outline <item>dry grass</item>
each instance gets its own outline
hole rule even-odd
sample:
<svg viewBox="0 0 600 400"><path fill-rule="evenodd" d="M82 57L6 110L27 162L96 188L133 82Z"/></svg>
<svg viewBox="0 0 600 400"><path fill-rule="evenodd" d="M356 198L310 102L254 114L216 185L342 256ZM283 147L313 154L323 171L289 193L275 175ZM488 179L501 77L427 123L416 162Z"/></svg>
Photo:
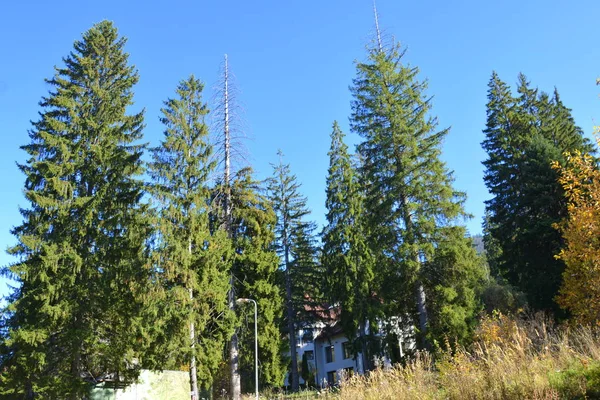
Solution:
<svg viewBox="0 0 600 400"><path fill-rule="evenodd" d="M355 376L344 381L337 393L325 393L311 398L334 398L342 400L375 399L413 400L444 399L469 400L474 399L587 399L600 398L600 343L597 330L583 327L571 329L550 327L545 319L541 317L519 321L500 315L483 319L475 342L470 349L460 349L440 355L435 363L428 354L422 353L406 366L374 371L365 377Z"/></svg>

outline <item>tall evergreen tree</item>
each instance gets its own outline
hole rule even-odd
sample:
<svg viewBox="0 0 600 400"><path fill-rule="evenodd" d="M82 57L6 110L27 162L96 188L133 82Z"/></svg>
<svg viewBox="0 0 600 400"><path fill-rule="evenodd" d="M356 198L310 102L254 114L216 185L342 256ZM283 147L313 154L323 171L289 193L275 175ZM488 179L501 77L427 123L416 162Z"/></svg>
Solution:
<svg viewBox="0 0 600 400"><path fill-rule="evenodd" d="M590 143L583 138L581 129L576 126L570 112L563 104L556 89L552 97L533 88L523 74L519 74L517 90L518 96L513 97L508 86L494 72L488 86L487 123L484 131L486 138L482 144L489 157L483 164L486 168L484 180L493 197L485 203L488 216L486 241L496 243L498 248L495 258L489 258L494 269L510 283L525 292L530 303L535 309L559 311L552 298L557 294L564 265L562 261L554 258L563 244L560 235L553 225L565 217L566 207L563 190L558 183L558 173L550 167L553 160L564 164L563 153L575 150L591 151Z"/></svg>
<svg viewBox="0 0 600 400"><path fill-rule="evenodd" d="M471 239L467 238L466 229L462 226L446 226L439 228L435 241L436 248L432 259L423 265L423 273L428 291L428 299L430 307L430 330L429 337L439 345L443 344L446 339L465 344L472 338L474 329L477 324L477 317L482 309L481 299L487 276L486 272L485 259L477 253Z"/></svg>
<svg viewBox="0 0 600 400"><path fill-rule="evenodd" d="M128 56L124 51L126 39L120 37L112 23L105 21L95 25L74 43L74 48L47 83L53 87L48 96L42 98L40 117L29 133L31 143L22 147L29 155L27 162L18 166L26 176L25 193L30 205L21 211L25 221L12 231L19 243L8 251L20 260L3 271L19 282L19 288L11 295L7 337L4 344L9 353L2 357L0 390L14 398L83 398L93 384L110 379L130 381L137 376L143 358L140 326L141 298L148 284L146 240L149 234L149 224L145 215L146 206L141 203L142 184L136 177L142 173L141 156L145 146L135 143L142 137L143 112L128 114L133 102L133 87L138 81L137 71L128 62Z"/></svg>
<svg viewBox="0 0 600 400"><path fill-rule="evenodd" d="M292 301L294 310L296 310L296 316L297 328L312 325L319 317L319 311L322 307L324 303L324 291L323 278L324 274L320 260L320 250L317 240L317 227L314 221L302 221L291 229L290 245L291 263L290 274L292 290Z"/></svg>
<svg viewBox="0 0 600 400"><path fill-rule="evenodd" d="M231 244L226 231L219 229L211 233L209 223L209 210L211 194L208 181L215 168L205 117L209 111L202 98L203 83L192 76L178 84L177 98L167 100L162 111L161 123L166 127L161 145L153 150L153 161L148 169L153 180L153 193L159 204L159 232L157 262L160 282L164 291L162 299L159 303L160 315L154 325L156 330L160 331L160 344L157 348L166 358L163 365L177 366L187 362L189 367L192 400L198 399L198 381L207 389L222 357L222 349L233 328L233 313L228 306L229 279Z"/></svg>
<svg viewBox="0 0 600 400"><path fill-rule="evenodd" d="M234 255L231 259L229 305L240 317L228 346L229 380L232 399L240 399L242 390L242 382L246 392L254 387L254 329L248 329L248 322L252 315L251 310L243 307L236 308L236 298L250 298L257 301L259 321L258 341L260 357L260 384L265 385L282 386L284 374L279 326L281 322L282 300L277 283L279 261L273 247L276 218L260 184L252 178L253 170L246 165L243 126L240 120L240 107L236 101L237 89L229 68L228 59L226 54L221 76L218 86L213 123L216 147L216 159L220 167L220 179L213 191L213 229L222 228L226 230L233 244Z"/></svg>
<svg viewBox="0 0 600 400"><path fill-rule="evenodd" d="M240 143L234 144L235 123L236 119L231 115L236 105L233 99L231 80L227 55L225 55L222 73L216 94L218 98L215 107L215 125L218 153L218 161L222 168L222 180L218 188L217 198L222 209L216 214L220 217L216 220L232 239L233 235L233 220L232 179L234 175L232 165L233 155L240 151ZM237 328L233 333L229 342L230 387L232 399L237 400L241 399L241 380L239 368L239 341ZM232 311L236 305L236 282L233 268L230 277L229 306Z"/></svg>
<svg viewBox="0 0 600 400"><path fill-rule="evenodd" d="M299 193L300 186L295 175L291 173L289 164L283 164L283 154L279 151L279 164L273 166L274 170L273 176L268 183L268 190L272 207L277 217L275 247L280 259L280 267L284 275L285 311L285 321L288 333L291 359L291 368L289 376L289 381L292 391L297 391L299 387L298 363L296 351L296 338L295 333L298 328L298 316L304 307L299 298L311 298L311 294L304 290L300 293L295 289L299 284L303 274L307 273L306 261L312 264L316 258L316 254L310 255L312 244L310 224L305 221L305 217L310 213L306 205L307 199ZM300 282L310 283L308 279Z"/></svg>
<svg viewBox="0 0 600 400"><path fill-rule="evenodd" d="M279 260L273 246L275 235L276 216L268 200L262 193L261 184L253 179L251 168L245 168L236 173L232 180L231 192L232 210L232 237L234 249L234 256L232 262L233 289L237 298L253 298L258 304L258 340L260 360L259 375L261 387L268 386L279 387L283 384L284 370L282 363L282 347L279 329L283 308L283 301L277 283ZM254 348L253 309L249 306L246 310L239 308L241 322L246 321L238 328L240 360L239 359L242 382L245 391L253 391L254 381ZM218 211L224 207L216 207Z"/></svg>
<svg viewBox="0 0 600 400"><path fill-rule="evenodd" d="M359 346L354 346L355 354L359 349L363 355L363 366L367 366L367 344L365 340L366 332L373 332L376 328L379 306L379 302L374 295L375 287L374 259L367 242L364 208L364 201L359 182L348 148L344 141L344 135L338 124L334 121L329 154L330 161L326 192L327 224L323 230L323 247L322 262L326 270L326 288L329 301L340 306L340 322L347 338L360 338ZM365 326L371 323L370 330Z"/></svg>
<svg viewBox="0 0 600 400"><path fill-rule="evenodd" d="M441 143L449 129L437 130L437 120L429 115L432 99L425 97L426 82L417 80L418 69L404 63L404 51L397 43L385 48L379 42L368 51L368 61L357 63L357 75L351 88L354 99L352 103L351 128L364 139L357 148L363 161L361 179L366 187L365 208L368 220L369 240L378 268L377 275L384 277L379 294L389 310L390 315L413 315L417 317L421 347L427 347L426 335L430 323L426 296L433 291L423 267L434 261L439 244L443 237L442 230L447 227L457 226L457 219L466 216L463 209L464 195L452 188L452 174L440 159ZM461 242L469 239L453 234L452 239Z"/></svg>
<svg viewBox="0 0 600 400"><path fill-rule="evenodd" d="M516 191L511 189L514 185L518 175L517 164L514 160L518 155L511 149L525 149L525 140L521 137L517 117L516 102L507 84L505 84L494 71L488 85L487 122L485 132L486 138L482 144L489 157L484 163L486 170L484 180L493 197L486 204L486 242L491 243L493 239L497 244L496 257L502 257L505 251L511 251L506 247L507 239L516 228L507 223L514 209L510 209L509 204L514 208ZM489 260L498 274L509 276L506 263L495 259L492 254ZM498 222L505 221L504 225Z"/></svg>
<svg viewBox="0 0 600 400"><path fill-rule="evenodd" d="M483 220L483 237L484 251L490 274L495 279L502 278L503 274L500 268L499 261L501 254L501 249L497 240L491 234L492 226L491 217L489 211L487 208Z"/></svg>

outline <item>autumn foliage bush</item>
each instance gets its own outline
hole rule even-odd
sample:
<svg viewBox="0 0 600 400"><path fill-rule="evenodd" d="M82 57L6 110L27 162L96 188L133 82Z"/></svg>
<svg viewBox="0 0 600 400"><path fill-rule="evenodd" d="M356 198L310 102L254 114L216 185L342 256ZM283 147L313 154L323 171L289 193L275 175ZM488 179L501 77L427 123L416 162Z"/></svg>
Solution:
<svg viewBox="0 0 600 400"><path fill-rule="evenodd" d="M565 245L557 257L565 263L562 285L559 294L556 299L560 306L570 311L577 323L600 324L600 172L597 159L588 154L576 152L572 154L566 154L567 165L561 167L557 162L552 166L560 172L559 181L564 189L568 204L568 215L564 222L555 226L561 231Z"/></svg>

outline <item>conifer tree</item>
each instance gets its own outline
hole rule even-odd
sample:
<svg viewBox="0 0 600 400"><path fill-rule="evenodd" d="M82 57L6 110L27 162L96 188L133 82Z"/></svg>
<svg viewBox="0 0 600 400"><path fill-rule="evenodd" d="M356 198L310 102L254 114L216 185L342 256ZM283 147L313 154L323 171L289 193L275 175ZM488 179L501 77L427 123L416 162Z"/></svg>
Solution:
<svg viewBox="0 0 600 400"><path fill-rule="evenodd" d="M218 98L215 108L215 127L217 139L218 157L218 162L222 167L222 179L217 188L218 192L216 198L222 209L217 211L218 218L216 223L228 233L229 238L233 238L233 220L232 177L233 177L232 164L233 154L240 150L240 146L233 146L233 137L236 119L232 117L233 109L238 105L233 102L231 75L229 69L228 58L225 54L222 73L216 94ZM229 359L231 395L233 400L239 400L241 396L241 380L239 368L239 341L237 328L233 333L229 342ZM230 309L234 311L236 304L236 279L233 268L230 277L229 304Z"/></svg>
<svg viewBox="0 0 600 400"><path fill-rule="evenodd" d="M153 161L150 165L149 171L153 181L153 193L159 204L157 265L164 298L159 303L160 315L154 323L156 331L160 331L160 345L156 348L165 357L164 364L158 367L189 365L192 400L198 399L198 380L204 388L210 387L213 377L221 359L221 351L233 328L233 313L228 306L228 301L231 246L227 233L221 229L210 232L209 217L211 193L208 183L215 166L205 118L209 111L202 98L203 83L191 76L178 85L176 98L167 100L162 111L161 121L165 127L164 137L161 145L153 150Z"/></svg>
<svg viewBox="0 0 600 400"><path fill-rule="evenodd" d="M511 251L506 246L506 238L513 232L515 227L505 222L501 225L500 221L509 221L511 211L507 205L516 203L513 198L517 191L512 189L513 183L518 175L517 164L514 159L517 155L510 149L525 149L525 141L521 136L518 127L516 104L508 85L500 79L496 72L493 73L488 86L487 120L485 132L486 138L482 144L489 157L483 164L486 168L484 179L486 185L494 197L486 202L486 242L490 243L493 239L497 244L498 249L497 253L499 258L507 251ZM491 258L489 262L496 266L495 270L501 275L509 276L506 263Z"/></svg>
<svg viewBox="0 0 600 400"><path fill-rule="evenodd" d="M217 162L220 177L213 191L212 215L213 229L225 229L233 245L230 274L229 307L238 314L238 322L229 343L229 377L232 399L240 399L243 385L245 392L254 388L254 331L250 320L253 316L253 310L237 305L236 298L251 298L257 302L259 323L258 342L260 356L259 379L261 386L269 385L278 387L282 385L284 372L279 326L282 312L282 300L277 283L279 261L273 246L276 217L264 193L264 188L252 177L253 171L247 164L243 140L244 136L240 105L237 101L238 91L231 72L226 54L217 91L213 121Z"/></svg>
<svg viewBox="0 0 600 400"><path fill-rule="evenodd" d="M305 221L305 217L311 213L306 205L307 199L299 193L300 186L295 175L291 173L289 164L283 164L283 153L279 151L279 164L273 166L274 170L272 178L268 181L268 189L271 205L277 217L275 247L280 259L280 267L284 275L285 311L285 323L288 331L291 361L291 368L289 376L289 381L292 391L297 391L299 387L298 363L296 351L296 331L298 327L298 316L304 304L298 299L306 296L309 300L312 295L304 290L300 293L294 288L301 283L310 283L309 279L300 281L310 268L308 264L313 264L317 254L311 254L311 225Z"/></svg>
<svg viewBox="0 0 600 400"><path fill-rule="evenodd" d="M441 229L458 225L458 219L466 215L463 209L464 195L452 188L452 174L440 159L441 143L449 129L437 130L437 120L430 116L431 100L425 96L426 83L417 79L418 69L404 63L405 52L397 43L385 48L379 40L368 52L368 61L357 63L357 74L351 89L354 98L352 102L351 129L364 139L357 148L362 159L361 178L366 191L365 209L368 220L369 244L375 258L378 270L375 274L382 277L382 284L378 294L389 309L387 314L403 317L408 314L416 316L421 347L427 347L426 335L430 323L427 296L433 290L423 268L435 259L438 243L442 238ZM468 239L457 235L451 237L461 242Z"/></svg>
<svg viewBox="0 0 600 400"><path fill-rule="evenodd" d="M305 325L309 325L313 324L315 320L319 318L318 311L323 305L324 301L324 295L323 278L324 274L320 260L320 250L317 241L317 227L314 221L300 221L296 226L291 229L290 245L291 263L290 274L292 290L292 301L294 310L296 310L296 318L297 328Z"/></svg>
<svg viewBox="0 0 600 400"><path fill-rule="evenodd" d="M482 309L482 304L480 300L487 276L484 258L478 254L474 247L471 239L467 237L466 230L464 226L446 226L440 228L435 239L436 248L432 259L423 265L424 280L429 288L430 322L429 338L440 346L448 339L457 343L466 344L473 336L473 331L477 324L477 317Z"/></svg>
<svg viewBox="0 0 600 400"><path fill-rule="evenodd" d="M366 324L371 323L369 332L376 330L379 302L374 296L375 285L374 262L367 240L365 229L364 201L357 175L348 151L348 147L344 142L344 135L338 124L334 121L329 154L330 163L326 190L327 224L323 230L323 246L322 263L326 271L326 288L329 302L340 306L340 322L345 334L349 339L360 337L359 346L354 346L355 354L359 349L363 355L363 366L367 366L367 345L365 341Z"/></svg>
<svg viewBox="0 0 600 400"><path fill-rule="evenodd" d="M4 271L20 284L10 298L8 328L3 346L8 352L1 357L0 391L14 398L83 398L94 384L113 379L127 383L136 377L145 356L139 352L144 348L141 325L142 296L148 283L146 239L149 235L149 225L142 199L142 183L136 177L143 172L141 158L144 146L136 143L142 138L143 112L129 113L133 102L133 87L138 81L137 71L128 62L128 55L124 51L126 39L118 36L117 29L107 20L95 25L74 43L74 48L47 82L53 89L42 99L40 117L29 132L31 142L23 147L30 159L18 166L26 176L25 194L30 206L21 210L25 222L11 231L19 241L9 252L20 259Z"/></svg>
<svg viewBox="0 0 600 400"><path fill-rule="evenodd" d="M275 235L276 216L268 200L262 193L261 184L252 178L252 170L244 167L233 176L231 190L232 212L232 224L234 256L232 262L232 275L234 279L234 288L237 298L253 298L258 304L258 341L260 363L259 368L259 383L262 387L266 386L279 387L283 384L284 370L282 363L281 339L279 329L283 308L283 301L277 283L279 260L273 246ZM238 330L240 359L240 367L242 382L245 391L252 391L254 384L254 315L252 307L245 309L239 307L241 325ZM218 211L224 207L217 207Z"/></svg>
<svg viewBox="0 0 600 400"><path fill-rule="evenodd" d="M559 234L552 226L566 216L566 204L563 191L558 182L558 173L550 168L553 161L564 163L563 153L575 150L590 150L590 143L583 138L581 129L576 126L569 110L563 104L556 89L552 97L533 88L523 74L519 74L517 90L518 96L513 97L508 86L494 72L489 84L487 109L486 138L482 144L489 157L483 164L486 168L484 180L493 197L485 205L489 216L487 241L496 243L498 247L496 258L490 260L500 274L511 284L525 292L531 306L535 309L560 311L553 300L558 290L564 265L562 261L554 258L563 244Z"/></svg>

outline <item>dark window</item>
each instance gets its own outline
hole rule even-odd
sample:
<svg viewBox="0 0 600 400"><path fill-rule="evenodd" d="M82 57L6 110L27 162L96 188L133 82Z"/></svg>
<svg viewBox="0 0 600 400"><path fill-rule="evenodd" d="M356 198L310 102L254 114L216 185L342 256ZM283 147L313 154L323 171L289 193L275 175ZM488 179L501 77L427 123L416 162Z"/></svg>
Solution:
<svg viewBox="0 0 600 400"><path fill-rule="evenodd" d="M352 367L347 367L349 368L344 368L344 378L347 379L353 376L354 372L354 368Z"/></svg>
<svg viewBox="0 0 600 400"><path fill-rule="evenodd" d="M314 360L314 354L312 350L310 351L305 351L307 361L308 360Z"/></svg>
<svg viewBox="0 0 600 400"><path fill-rule="evenodd" d="M325 355L326 363L330 363L335 361L335 357L334 346L332 345L325 347Z"/></svg>
<svg viewBox="0 0 600 400"><path fill-rule="evenodd" d="M313 333L312 329L305 329L302 338L305 343L312 343L314 339Z"/></svg>
<svg viewBox="0 0 600 400"><path fill-rule="evenodd" d="M329 385L333 385L336 384L337 379L337 375L336 371L330 371L328 372L327 373L327 382Z"/></svg>
<svg viewBox="0 0 600 400"><path fill-rule="evenodd" d="M343 358L346 359L352 358L353 356L352 346L350 342L345 342L342 344L343 352Z"/></svg>

